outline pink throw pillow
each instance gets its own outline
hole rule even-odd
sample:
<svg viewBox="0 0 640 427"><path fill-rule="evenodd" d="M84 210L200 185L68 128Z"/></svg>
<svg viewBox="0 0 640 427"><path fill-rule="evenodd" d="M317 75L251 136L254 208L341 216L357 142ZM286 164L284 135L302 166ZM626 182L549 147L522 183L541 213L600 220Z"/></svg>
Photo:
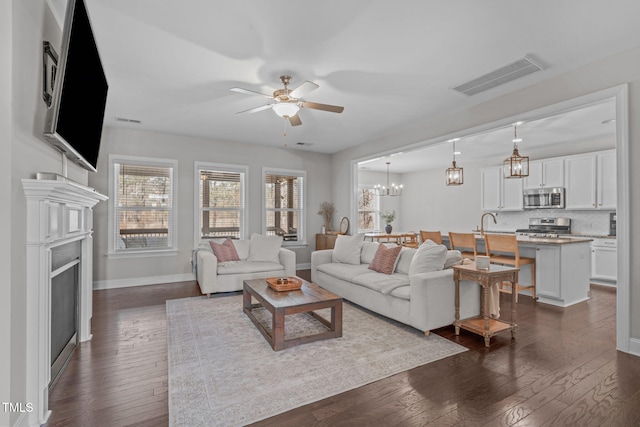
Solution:
<svg viewBox="0 0 640 427"><path fill-rule="evenodd" d="M217 243L213 241L210 241L210 245L218 261L218 262L235 261L239 261L239 257L235 246L230 238L228 238L221 244Z"/></svg>
<svg viewBox="0 0 640 427"><path fill-rule="evenodd" d="M395 267L396 261L403 246L398 246L387 248L384 244L380 244L373 260L369 267L369 269L382 273L389 275L393 273Z"/></svg>

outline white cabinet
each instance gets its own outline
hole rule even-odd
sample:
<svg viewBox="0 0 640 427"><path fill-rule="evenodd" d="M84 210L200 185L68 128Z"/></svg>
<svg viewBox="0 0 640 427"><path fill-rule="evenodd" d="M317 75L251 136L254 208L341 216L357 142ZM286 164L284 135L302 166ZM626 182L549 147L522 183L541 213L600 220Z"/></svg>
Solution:
<svg viewBox="0 0 640 427"><path fill-rule="evenodd" d="M616 209L617 176L616 175L616 152L614 150L608 152L597 154L597 192L596 197L598 209Z"/></svg>
<svg viewBox="0 0 640 427"><path fill-rule="evenodd" d="M536 247L536 292L539 297L548 297L558 299L562 298L561 290L560 271L560 246L541 245Z"/></svg>
<svg viewBox="0 0 640 427"><path fill-rule="evenodd" d="M524 179L524 189L532 189L544 187L564 187L564 158L554 158L554 159L535 161L530 162L529 176Z"/></svg>
<svg viewBox="0 0 640 427"><path fill-rule="evenodd" d="M565 158L565 184L566 188L565 197L566 209L604 209L609 210L616 209L616 157L615 150L593 153Z"/></svg>
<svg viewBox="0 0 640 427"><path fill-rule="evenodd" d="M593 240L591 247L591 275L592 279L611 281L615 282L617 279L617 242L615 238L598 238Z"/></svg>
<svg viewBox="0 0 640 427"><path fill-rule="evenodd" d="M481 209L485 211L519 211L523 210L523 198L522 194L523 184L522 179L503 179L502 166L490 168L481 170Z"/></svg>

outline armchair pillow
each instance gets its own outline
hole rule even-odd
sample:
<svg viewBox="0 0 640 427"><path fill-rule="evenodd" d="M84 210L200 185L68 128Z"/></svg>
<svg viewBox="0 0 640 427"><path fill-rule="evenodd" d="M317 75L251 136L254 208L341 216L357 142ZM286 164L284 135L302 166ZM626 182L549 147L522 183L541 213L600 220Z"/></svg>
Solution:
<svg viewBox="0 0 640 427"><path fill-rule="evenodd" d="M218 262L239 261L239 257L234 244L231 239L228 238L221 244L214 241L210 241L210 245L216 258Z"/></svg>
<svg viewBox="0 0 640 427"><path fill-rule="evenodd" d="M338 235L336 239L332 256L332 262L337 263L342 263L358 265L360 264L361 256L361 250L364 243L363 236L357 234L352 236L344 235Z"/></svg>
<svg viewBox="0 0 640 427"><path fill-rule="evenodd" d="M409 277L419 273L427 273L429 272L443 270L448 250L444 245L438 245L431 241L427 240L417 249L410 266L409 271Z"/></svg>
<svg viewBox="0 0 640 427"><path fill-rule="evenodd" d="M262 261L279 263L279 251L282 244L282 236L266 236L255 233L251 235L249 253L248 261Z"/></svg>
<svg viewBox="0 0 640 427"><path fill-rule="evenodd" d="M375 271L389 275L392 274L395 268L399 253L403 247L401 246L397 246L388 248L383 244L379 244L376 254L369 268Z"/></svg>

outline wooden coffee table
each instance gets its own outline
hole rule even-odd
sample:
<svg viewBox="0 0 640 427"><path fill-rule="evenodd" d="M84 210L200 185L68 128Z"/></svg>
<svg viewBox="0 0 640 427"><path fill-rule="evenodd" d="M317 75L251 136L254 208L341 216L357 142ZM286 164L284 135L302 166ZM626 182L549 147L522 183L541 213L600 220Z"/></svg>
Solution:
<svg viewBox="0 0 640 427"><path fill-rule="evenodd" d="M304 281L300 290L277 292L270 288L263 278L243 281L243 311L252 321L275 351L310 342L342 336L342 298L326 290L315 284ZM327 327L328 331L286 340L284 334L285 315L307 313ZM252 311L262 306L272 314L272 325L271 332L255 317ZM332 309L329 321L314 311L326 308ZM252 304L252 297L260 303Z"/></svg>

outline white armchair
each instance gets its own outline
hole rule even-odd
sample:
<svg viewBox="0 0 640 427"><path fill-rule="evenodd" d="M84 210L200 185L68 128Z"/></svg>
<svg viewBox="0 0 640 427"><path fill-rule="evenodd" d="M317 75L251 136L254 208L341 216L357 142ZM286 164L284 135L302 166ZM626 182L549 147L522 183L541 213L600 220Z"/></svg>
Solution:
<svg viewBox="0 0 640 427"><path fill-rule="evenodd" d="M216 257L209 247L199 248L196 253L196 277L202 293L208 296L212 293L237 291L242 290L244 280L261 278L287 276L296 276L296 257L294 251L281 247L277 249L277 257L255 255L257 251L251 251L251 240L233 240L234 244L238 253L239 261L218 262Z"/></svg>

